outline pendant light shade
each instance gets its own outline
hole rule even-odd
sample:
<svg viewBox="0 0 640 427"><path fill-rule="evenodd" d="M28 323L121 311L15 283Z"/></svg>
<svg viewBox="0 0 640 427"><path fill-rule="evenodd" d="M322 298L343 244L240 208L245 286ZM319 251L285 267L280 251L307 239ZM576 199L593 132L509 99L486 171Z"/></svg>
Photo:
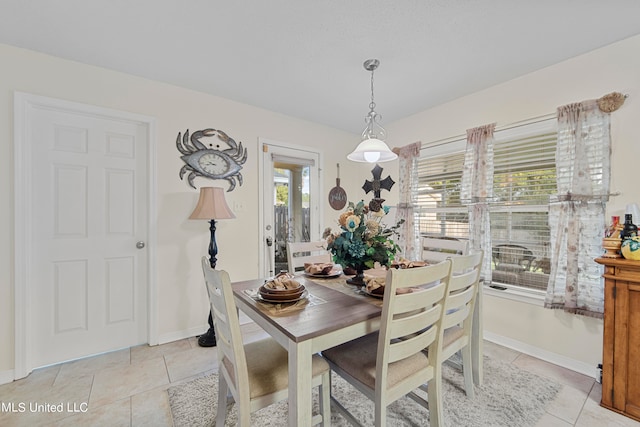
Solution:
<svg viewBox="0 0 640 427"><path fill-rule="evenodd" d="M364 67L367 71L371 71L371 95L370 110L365 119L367 125L362 134L362 142L356 147L354 151L347 156L347 159L356 162L366 162L370 163L391 161L396 159L397 155L391 151L384 141L386 137L386 131L379 123L381 116L375 111L375 107L373 85L373 76L374 70L379 66L379 60L375 59L370 59L364 62Z"/></svg>
<svg viewBox="0 0 640 427"><path fill-rule="evenodd" d="M352 153L350 153L346 159L357 162L366 162L370 163L391 161L396 159L397 155L391 151L387 145L382 140L375 138L366 139L359 144Z"/></svg>

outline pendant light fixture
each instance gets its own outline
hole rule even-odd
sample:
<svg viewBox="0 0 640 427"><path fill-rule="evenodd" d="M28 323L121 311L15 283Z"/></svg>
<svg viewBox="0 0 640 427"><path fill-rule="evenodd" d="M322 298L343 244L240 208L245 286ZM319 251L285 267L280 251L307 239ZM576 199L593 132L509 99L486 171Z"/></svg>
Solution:
<svg viewBox="0 0 640 427"><path fill-rule="evenodd" d="M396 159L397 155L391 151L384 141L386 137L386 131L380 124L381 116L375 110L376 105L374 101L374 72L381 62L376 59L369 59L363 63L365 69L371 72L371 101L369 105L370 111L365 117L366 127L362 133L362 142L356 147L354 151L347 156L347 159L356 162L367 162L371 163L391 161Z"/></svg>

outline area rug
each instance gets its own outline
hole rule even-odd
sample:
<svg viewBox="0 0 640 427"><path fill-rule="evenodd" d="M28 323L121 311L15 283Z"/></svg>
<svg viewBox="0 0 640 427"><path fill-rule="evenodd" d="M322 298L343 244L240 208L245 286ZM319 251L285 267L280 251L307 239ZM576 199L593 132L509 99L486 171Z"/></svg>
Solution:
<svg viewBox="0 0 640 427"><path fill-rule="evenodd" d="M497 361L484 356L484 385L475 388L475 399L466 398L462 374L458 369L448 366L443 366L443 391L444 425L449 426L476 426L480 427L493 426L518 427L534 426L544 413L546 404L554 399L561 386L553 381L520 369L511 364ZM217 374L212 374L168 389L169 399L175 427L214 426L217 397ZM365 426L374 425L374 406L372 402L337 375L332 373L332 393ZM407 397L400 399L389 406L388 426L428 426L428 411ZM287 426L287 402L284 401L251 414L251 426ZM332 409L331 426L349 426L348 422L338 413ZM226 426L235 426L237 419L235 404L227 414ZM314 410L317 410L317 390L314 390Z"/></svg>

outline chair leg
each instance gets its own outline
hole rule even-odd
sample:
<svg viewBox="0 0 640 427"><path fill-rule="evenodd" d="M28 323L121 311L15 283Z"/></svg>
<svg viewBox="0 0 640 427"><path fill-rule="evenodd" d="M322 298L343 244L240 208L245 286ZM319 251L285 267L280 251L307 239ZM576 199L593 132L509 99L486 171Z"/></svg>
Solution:
<svg viewBox="0 0 640 427"><path fill-rule="evenodd" d="M386 425L387 411L387 406L382 402L376 402L375 409L375 426L378 427L385 427Z"/></svg>
<svg viewBox="0 0 640 427"><path fill-rule="evenodd" d="M483 299L482 282L480 282L478 286L478 292L476 298L476 302L473 314L473 322L471 340L470 344L472 349L473 363L473 368L474 384L480 387L483 383L483 322L482 315Z"/></svg>
<svg viewBox="0 0 640 427"><path fill-rule="evenodd" d="M352 426L359 427L363 427L362 425L332 394L331 381L332 375L335 375L335 373L329 375L329 389L330 403L334 410L336 411L349 422Z"/></svg>
<svg viewBox="0 0 640 427"><path fill-rule="evenodd" d="M250 418L251 414L250 409L241 405L238 405L238 411L237 409L238 417L238 421L237 426L244 427L250 427Z"/></svg>
<svg viewBox="0 0 640 427"><path fill-rule="evenodd" d="M439 427L444 425L442 402L442 385L441 365L437 364L433 378L428 382L428 386L429 418L429 425L432 427Z"/></svg>
<svg viewBox="0 0 640 427"><path fill-rule="evenodd" d="M321 384L319 387L319 405L320 413L322 417L322 426L327 427L331 425L331 408L330 401L331 385L330 372L328 369L322 376Z"/></svg>
<svg viewBox="0 0 640 427"><path fill-rule="evenodd" d="M464 377L465 391L468 398L474 399L474 392L473 369L473 358L471 345L467 343L467 345L461 349L462 355L463 375Z"/></svg>
<svg viewBox="0 0 640 427"><path fill-rule="evenodd" d="M229 388L226 382L222 373L220 371L219 375L218 394L218 399L216 419L216 427L224 427L226 418L227 406L227 397L229 392Z"/></svg>

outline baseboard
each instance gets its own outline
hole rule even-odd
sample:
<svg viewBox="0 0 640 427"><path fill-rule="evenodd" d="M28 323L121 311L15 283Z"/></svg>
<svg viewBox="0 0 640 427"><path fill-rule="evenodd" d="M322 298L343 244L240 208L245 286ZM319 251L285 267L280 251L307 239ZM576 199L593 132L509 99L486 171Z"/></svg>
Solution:
<svg viewBox="0 0 640 427"><path fill-rule="evenodd" d="M0 385L9 383L13 382L15 378L14 374L14 370L8 370L4 371L0 371Z"/></svg>
<svg viewBox="0 0 640 427"><path fill-rule="evenodd" d="M163 344L200 335L207 331L208 325L204 327L196 327L181 331L178 331L166 334L160 335L158 338L158 344ZM10 383L15 380L14 374L14 370L7 370L5 371L0 371L0 385Z"/></svg>
<svg viewBox="0 0 640 427"><path fill-rule="evenodd" d="M203 334L207 331L208 325L205 327L195 327L180 331L170 332L172 333L163 334L158 336L158 344L163 344L184 339L189 338Z"/></svg>
<svg viewBox="0 0 640 427"><path fill-rule="evenodd" d="M206 324L200 327L193 327L186 330L171 332L172 333L163 334L158 337L158 344L163 344L184 339L201 335L207 331L210 325ZM253 321L241 311L239 313L239 320L241 326L247 323L252 323Z"/></svg>
<svg viewBox="0 0 640 427"><path fill-rule="evenodd" d="M597 367L568 357L544 350L526 343L492 333L484 330L484 338L486 340L540 359L596 379L597 377Z"/></svg>

